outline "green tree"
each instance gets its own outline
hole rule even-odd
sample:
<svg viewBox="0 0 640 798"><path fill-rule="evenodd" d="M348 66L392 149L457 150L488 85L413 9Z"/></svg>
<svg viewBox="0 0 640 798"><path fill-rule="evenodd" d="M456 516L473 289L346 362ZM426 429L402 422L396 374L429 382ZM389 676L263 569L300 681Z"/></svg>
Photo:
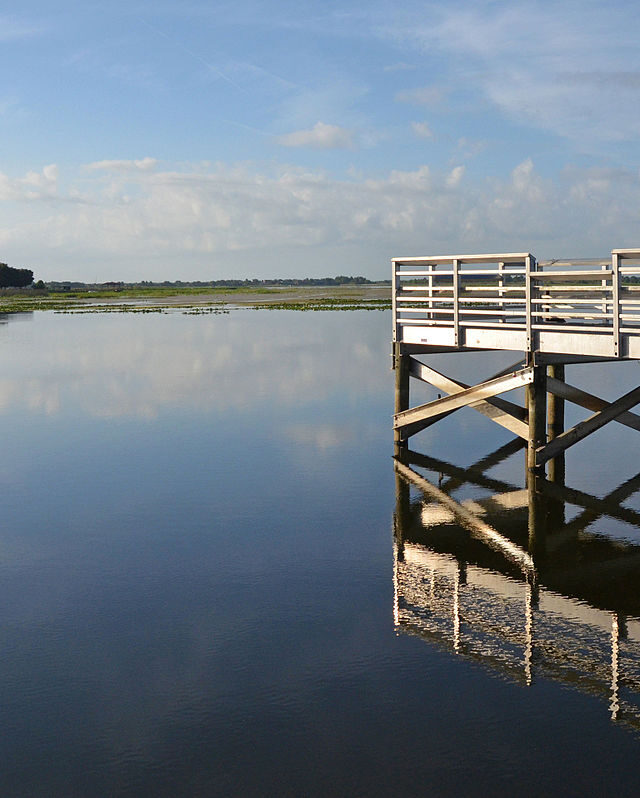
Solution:
<svg viewBox="0 0 640 798"><path fill-rule="evenodd" d="M33 274L32 270L26 269L19 269L10 267L5 263L0 263L0 288L9 287L25 287L29 285L33 282Z"/></svg>

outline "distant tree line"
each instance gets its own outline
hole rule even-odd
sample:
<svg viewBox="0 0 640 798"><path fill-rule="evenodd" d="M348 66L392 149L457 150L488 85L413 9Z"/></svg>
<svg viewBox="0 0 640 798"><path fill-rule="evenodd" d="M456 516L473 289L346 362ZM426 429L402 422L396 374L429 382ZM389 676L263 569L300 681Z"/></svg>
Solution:
<svg viewBox="0 0 640 798"><path fill-rule="evenodd" d="M127 288L146 287L150 288L157 287L233 288L279 286L321 286L358 285L391 282L387 280L381 281L373 281L361 276L351 276L339 275L335 277L313 278L232 279L225 279L206 281L184 281L180 280L156 282L152 281L128 282L115 281L97 284L71 281L48 281L47 286L53 290L79 290L104 289L121 290Z"/></svg>
<svg viewBox="0 0 640 798"><path fill-rule="evenodd" d="M5 263L0 263L0 288L15 287L25 287L31 285L33 281L33 271L28 269L20 268L14 268L9 266Z"/></svg>
<svg viewBox="0 0 640 798"><path fill-rule="evenodd" d="M143 281L138 285L155 286L159 285L170 286L219 287L241 287L278 285L295 286L321 286L355 284L369 284L373 282L362 276L351 276L339 275L335 277L305 278L237 279L226 279L206 281L164 281L160 283L149 281Z"/></svg>

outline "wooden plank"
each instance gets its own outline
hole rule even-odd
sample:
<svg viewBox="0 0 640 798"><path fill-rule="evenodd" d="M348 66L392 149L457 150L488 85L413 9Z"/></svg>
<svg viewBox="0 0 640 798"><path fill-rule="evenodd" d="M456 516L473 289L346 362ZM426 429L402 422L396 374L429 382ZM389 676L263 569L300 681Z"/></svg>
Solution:
<svg viewBox="0 0 640 798"><path fill-rule="evenodd" d="M525 385L531 382L533 378L533 367L528 367L515 373L482 383L447 397L442 398L394 415L394 428L400 428L415 422L422 421L435 416L439 416L451 410L466 406Z"/></svg>
<svg viewBox="0 0 640 798"><path fill-rule="evenodd" d="M402 476L432 498L439 502L453 513L461 524L471 531L472 535L486 543L493 549L499 551L510 561L516 563L526 574L535 571L535 565L529 553L522 549L485 522L479 519L471 512L420 475L399 461L395 459L395 468Z"/></svg>
<svg viewBox="0 0 640 798"><path fill-rule="evenodd" d="M459 261L456 259L453 260L453 312L454 334L454 342L457 347L460 342L460 317L459 294Z"/></svg>
<svg viewBox="0 0 640 798"><path fill-rule="evenodd" d="M611 269L594 269L590 270L576 270L560 271L536 272L534 278L536 281L545 282L556 279L560 281L577 278L582 279L588 278L597 279L601 279L605 277L611 277L613 273Z"/></svg>
<svg viewBox="0 0 640 798"><path fill-rule="evenodd" d="M411 359L409 355L404 353L402 344L395 342L394 347L395 375L395 412L397 413L409 408L410 388L410 377L409 366ZM404 440L400 430L394 431L394 440L397 445L403 444Z"/></svg>
<svg viewBox="0 0 640 798"><path fill-rule="evenodd" d="M547 390L555 396L569 401L590 410L598 412L612 404L594 395L552 377L548 377L547 382ZM635 430L640 431L640 416L627 411L622 413L614 420Z"/></svg>
<svg viewBox="0 0 640 798"><path fill-rule="evenodd" d="M438 263L451 262L456 259L463 263L475 263L496 262L500 261L507 262L516 262L523 263L525 259L530 253L501 253L496 254L455 255L429 256L413 256L404 258L396 257L391 259L398 264L405 263Z"/></svg>
<svg viewBox="0 0 640 798"><path fill-rule="evenodd" d="M527 440L528 427L524 420L526 416L525 409L516 404L500 398L487 399L470 406L475 410L479 412L520 437ZM412 358L410 365L410 372L412 376L428 383L452 395L468 389L472 386L451 379L420 362ZM503 376L504 372L491 377L493 379Z"/></svg>
<svg viewBox="0 0 640 798"><path fill-rule="evenodd" d="M526 319L525 317L527 350L533 352L532 313L532 306L531 301L535 294L532 279L532 271L535 267L535 260L529 255L525 262L526 269L525 284L525 301Z"/></svg>
<svg viewBox="0 0 640 798"><path fill-rule="evenodd" d="M623 248L624 249L613 249L611 254L616 254L621 256L623 258L636 259L636 258L640 259L640 249L636 248L627 249Z"/></svg>
<svg viewBox="0 0 640 798"><path fill-rule="evenodd" d="M612 255L612 270L614 275L613 286L613 349L612 354L616 356L620 354L621 347L620 330L620 281L619 268L620 256L617 252Z"/></svg>
<svg viewBox="0 0 640 798"><path fill-rule="evenodd" d="M537 450L546 440L546 366L542 365L532 365L533 378L527 387L526 395L528 414L528 439L527 466L530 471L539 467L536 456Z"/></svg>
<svg viewBox="0 0 640 798"><path fill-rule="evenodd" d="M597 258L587 258L583 259L556 259L538 262L539 268L547 268L552 266L559 267L588 265L606 268L610 265L610 261Z"/></svg>
<svg viewBox="0 0 640 798"><path fill-rule="evenodd" d="M400 281L397 272L396 264L392 262L392 343L395 344L398 340L397 308L397 299L400 288Z"/></svg>
<svg viewBox="0 0 640 798"><path fill-rule="evenodd" d="M552 352L536 352L536 362L550 364L563 364L565 365L583 363L600 363L618 361L618 359L610 356L584 355L565 354Z"/></svg>
<svg viewBox="0 0 640 798"><path fill-rule="evenodd" d="M548 386L549 379L556 379L564 384L565 374L565 364L544 364L540 367L547 369L547 440L552 440L560 435L564 430L565 399L549 391ZM550 481L564 484L566 471L565 456L563 454L549 460L548 474ZM560 520L564 523L564 512L562 512Z"/></svg>
<svg viewBox="0 0 640 798"><path fill-rule="evenodd" d="M536 452L536 465L539 466L602 427L640 402L640 387L637 387L609 405L603 410L590 417L543 446L539 447Z"/></svg>

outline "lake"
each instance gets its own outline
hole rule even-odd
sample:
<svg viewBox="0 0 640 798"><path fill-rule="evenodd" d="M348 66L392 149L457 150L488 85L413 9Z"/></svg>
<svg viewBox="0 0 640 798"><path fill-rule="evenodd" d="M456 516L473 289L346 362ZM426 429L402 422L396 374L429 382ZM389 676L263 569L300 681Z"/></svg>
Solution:
<svg viewBox="0 0 640 798"><path fill-rule="evenodd" d="M449 509L395 472L393 454L390 312L304 312L237 309L227 315L143 314L39 314L5 317L0 328L0 423L5 454L0 466L3 506L0 545L0 705L2 709L0 793L5 796L337 796L638 795L635 758L640 752L640 482L635 432L614 423L568 451L565 474L573 500L549 499L544 510L550 522L536 556L536 578L458 523ZM467 408L412 438L416 474L472 511L524 551L530 535L523 452L508 449L509 434ZM567 381L611 399L639 382L640 366L635 363L567 367ZM513 353L478 353L435 358L436 366L472 383L514 360ZM586 414L566 408L568 423Z"/></svg>

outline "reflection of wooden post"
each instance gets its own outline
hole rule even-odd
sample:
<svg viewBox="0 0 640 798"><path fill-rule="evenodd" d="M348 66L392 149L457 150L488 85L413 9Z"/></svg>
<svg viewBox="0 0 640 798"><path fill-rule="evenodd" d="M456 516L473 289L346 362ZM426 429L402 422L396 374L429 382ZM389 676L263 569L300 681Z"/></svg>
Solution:
<svg viewBox="0 0 640 798"><path fill-rule="evenodd" d="M403 352L401 343L395 342L394 347L395 387L395 412L396 414L409 408L409 381L410 377L409 368L409 363L410 359L409 355ZM406 438L402 438L402 434L400 430L395 430L394 435L394 441L397 446L402 446L406 444Z"/></svg>
<svg viewBox="0 0 640 798"><path fill-rule="evenodd" d="M545 554L546 543L547 521L547 506L544 498L537 486L537 482L538 478L534 472L528 470L527 477L528 499L529 508L528 519L528 551L536 560Z"/></svg>
<svg viewBox="0 0 640 798"><path fill-rule="evenodd" d="M546 367L534 363L533 381L527 387L526 393L528 413L528 440L527 467L530 472L536 470L536 449L546 443ZM538 473L544 473L544 465L538 469Z"/></svg>
<svg viewBox="0 0 640 798"><path fill-rule="evenodd" d="M394 518L394 533L397 549L397 556L399 561L403 561L404 557L404 540L406 536L410 512L410 485L396 470L395 479L396 507Z"/></svg>
<svg viewBox="0 0 640 798"><path fill-rule="evenodd" d="M552 440L560 435L564 432L564 399L549 392L547 396L548 405L547 410L547 432L548 440ZM565 454L563 452L549 461L548 480L564 485L565 481ZM563 364L552 364L548 366L548 376L564 382L565 378L565 368Z"/></svg>

